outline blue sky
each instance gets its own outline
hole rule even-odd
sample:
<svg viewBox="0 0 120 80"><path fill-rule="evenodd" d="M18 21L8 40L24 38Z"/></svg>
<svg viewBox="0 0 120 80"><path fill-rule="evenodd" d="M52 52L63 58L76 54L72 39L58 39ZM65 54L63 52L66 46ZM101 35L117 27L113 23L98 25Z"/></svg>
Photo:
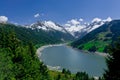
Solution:
<svg viewBox="0 0 120 80"><path fill-rule="evenodd" d="M113 18L114 19L120 19L120 0L0 0L0 16L6 16L8 17L10 22L13 22L21 24L29 24L34 22L38 20L51 20L58 23L63 24L67 22L68 20L75 19L83 18L84 20L89 22L90 21L94 18L96 17L104 19L105 18L109 17L109 16ZM34 15L36 14L39 13L40 15L39 17L35 18Z"/></svg>

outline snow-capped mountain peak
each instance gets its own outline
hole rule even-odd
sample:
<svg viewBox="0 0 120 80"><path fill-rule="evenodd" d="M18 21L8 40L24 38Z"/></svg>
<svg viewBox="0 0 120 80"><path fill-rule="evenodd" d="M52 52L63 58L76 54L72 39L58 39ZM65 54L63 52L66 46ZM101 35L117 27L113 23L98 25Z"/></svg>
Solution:
<svg viewBox="0 0 120 80"><path fill-rule="evenodd" d="M45 21L44 24L46 26L53 29L60 31L65 32L63 29L63 27L59 26L53 22L51 21Z"/></svg>
<svg viewBox="0 0 120 80"><path fill-rule="evenodd" d="M109 16L108 18L103 20L99 18L95 18L92 20L92 24L91 22L89 26L88 24L89 27L87 31L87 33L88 33L97 28L101 26L107 22L113 21L112 20L111 16L110 18Z"/></svg>
<svg viewBox="0 0 120 80"><path fill-rule="evenodd" d="M82 21L84 20L71 19L73 20L69 21L64 25L66 30L68 30L68 32L69 32L74 36L77 38L77 37L81 37L95 29L99 27L107 22L108 22L112 21L111 17L107 17L109 18L103 20L99 18L94 18L90 23L84 22Z"/></svg>
<svg viewBox="0 0 120 80"><path fill-rule="evenodd" d="M107 22L108 22L112 21L111 17L109 17L106 19L94 18L90 23L86 22L82 19L81 18L79 19L73 19L69 21L67 21L67 23L63 25L65 27L60 26L62 25L57 24L52 21L39 21L30 25L31 26L25 26L28 28L34 29L38 29L39 30L40 29L46 31L59 31L65 33L69 33L73 36L77 38L80 37L84 36L85 35L95 29L99 27Z"/></svg>
<svg viewBox="0 0 120 80"><path fill-rule="evenodd" d="M59 31L66 33L64 32L66 32L63 27L58 25L55 23L51 21L39 21L35 23L34 23L29 26L26 27L28 28L35 29L39 29L37 30L41 29L45 31L52 31L50 30L54 31L56 30Z"/></svg>

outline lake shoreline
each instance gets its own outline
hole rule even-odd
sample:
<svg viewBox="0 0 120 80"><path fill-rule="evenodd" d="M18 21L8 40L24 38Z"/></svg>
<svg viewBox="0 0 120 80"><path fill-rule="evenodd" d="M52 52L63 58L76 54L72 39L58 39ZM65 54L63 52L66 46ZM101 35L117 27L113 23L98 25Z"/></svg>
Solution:
<svg viewBox="0 0 120 80"><path fill-rule="evenodd" d="M36 54L38 57L40 61L42 61L40 57L41 57L42 53L42 51L46 48L56 46L61 46L66 44L51 44L42 46L41 47L37 49ZM51 70L61 72L63 71L59 70L60 66L54 66L46 65L50 71Z"/></svg>
<svg viewBox="0 0 120 80"><path fill-rule="evenodd" d="M79 51L85 53L91 54L95 54L106 57L110 55L108 53L100 52L96 52L98 51L94 52L91 52L87 50L81 50L77 48L75 48L71 46L66 45L66 46Z"/></svg>
<svg viewBox="0 0 120 80"><path fill-rule="evenodd" d="M50 45L45 45L40 47L40 48L37 49L36 53L39 59L42 60L40 58L43 50L46 48L56 46L61 46L66 44L48 44Z"/></svg>
<svg viewBox="0 0 120 80"><path fill-rule="evenodd" d="M97 52L92 52L85 50L81 50L77 48L73 48L72 46L68 46L65 42L64 44L52 44L41 46L41 47L37 49L36 53L39 59L42 60L40 58L43 50L46 48L55 46L59 46L66 45L66 46L79 51L85 53L92 54L90 53L95 54L106 57L110 55L107 53L99 52L95 51Z"/></svg>

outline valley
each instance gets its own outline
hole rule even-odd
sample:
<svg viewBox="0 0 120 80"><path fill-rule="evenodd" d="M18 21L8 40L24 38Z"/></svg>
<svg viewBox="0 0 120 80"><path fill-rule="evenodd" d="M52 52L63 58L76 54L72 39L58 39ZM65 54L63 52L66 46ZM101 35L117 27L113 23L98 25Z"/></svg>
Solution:
<svg viewBox="0 0 120 80"><path fill-rule="evenodd" d="M120 0L0 0L0 80L120 80Z"/></svg>

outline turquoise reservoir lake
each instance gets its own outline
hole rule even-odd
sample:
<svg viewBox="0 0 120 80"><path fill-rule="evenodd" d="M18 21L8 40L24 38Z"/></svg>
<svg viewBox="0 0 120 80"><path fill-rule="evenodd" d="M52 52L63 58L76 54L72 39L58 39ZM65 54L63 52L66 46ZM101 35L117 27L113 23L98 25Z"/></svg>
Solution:
<svg viewBox="0 0 120 80"><path fill-rule="evenodd" d="M105 57L97 54L89 53L85 53L80 51L76 49L70 48L72 47L68 47L65 45L59 45L61 46L56 46L48 47L42 50L41 53L42 53L40 57L40 58L44 63L45 64L49 66L56 67L59 69L57 70L62 70L64 68L68 69L73 73L75 73L79 71L85 72L84 71L88 73L90 77L91 76L102 76L103 72L104 74L104 69L106 69L107 68L105 60Z"/></svg>

